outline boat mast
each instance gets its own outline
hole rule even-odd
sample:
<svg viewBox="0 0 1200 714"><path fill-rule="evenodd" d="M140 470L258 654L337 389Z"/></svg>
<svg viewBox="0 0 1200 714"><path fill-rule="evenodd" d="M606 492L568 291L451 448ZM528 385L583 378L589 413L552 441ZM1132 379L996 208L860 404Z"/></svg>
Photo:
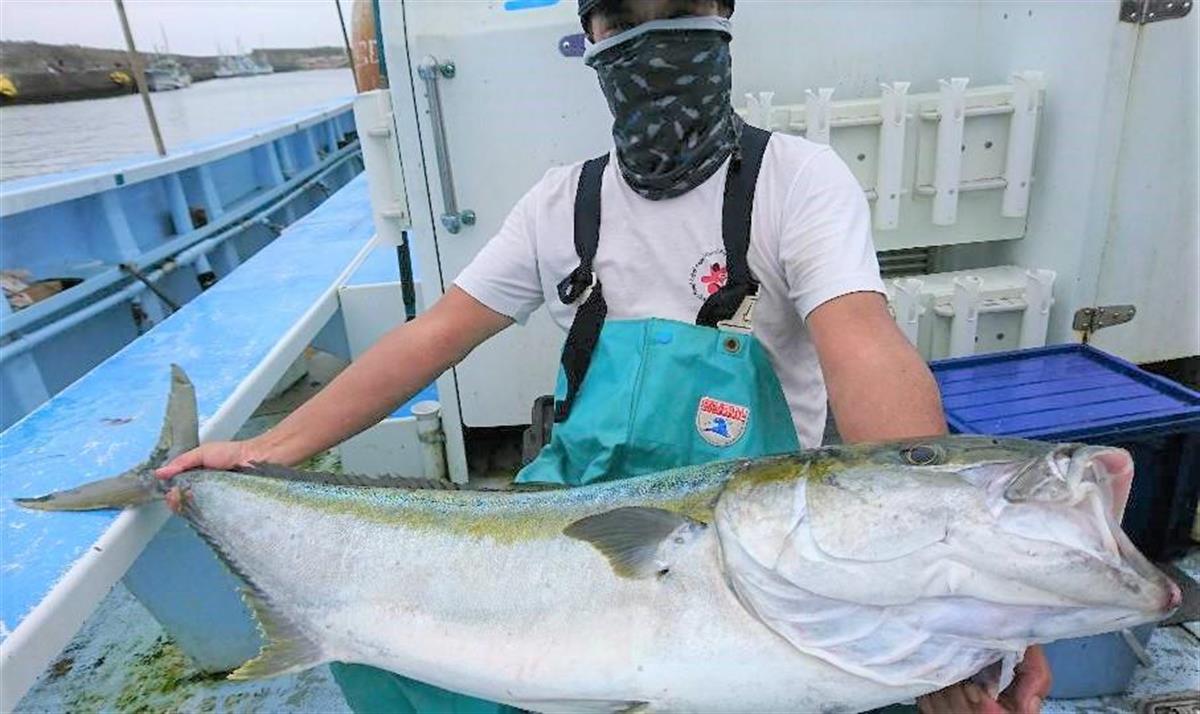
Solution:
<svg viewBox="0 0 1200 714"><path fill-rule="evenodd" d="M146 82L145 71L141 56L137 51L128 21L123 0L114 0L123 31L131 66L134 72L144 108L148 119L157 151L160 156L166 156L165 148L149 94L149 89Z"/></svg>

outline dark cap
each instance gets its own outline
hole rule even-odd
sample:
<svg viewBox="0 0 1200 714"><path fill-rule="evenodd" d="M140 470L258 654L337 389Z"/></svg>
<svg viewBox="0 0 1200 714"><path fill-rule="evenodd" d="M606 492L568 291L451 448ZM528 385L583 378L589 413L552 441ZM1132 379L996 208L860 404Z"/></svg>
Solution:
<svg viewBox="0 0 1200 714"><path fill-rule="evenodd" d="M589 12L593 10L602 0L578 0L578 14L580 18L585 18ZM718 4L726 7L732 12L735 5L735 0L717 0Z"/></svg>

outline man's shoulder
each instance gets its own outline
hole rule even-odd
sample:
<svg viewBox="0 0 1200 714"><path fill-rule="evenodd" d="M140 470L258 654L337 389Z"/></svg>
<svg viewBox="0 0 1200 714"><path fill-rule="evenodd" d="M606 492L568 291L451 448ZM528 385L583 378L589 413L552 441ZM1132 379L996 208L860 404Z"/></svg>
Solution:
<svg viewBox="0 0 1200 714"><path fill-rule="evenodd" d="M800 136L778 132L773 132L764 157L764 168L774 171L794 175L810 167L819 167L830 160L839 161L835 152L827 145L814 142Z"/></svg>
<svg viewBox="0 0 1200 714"><path fill-rule="evenodd" d="M586 160L580 160L571 163L550 167L529 191L543 200L552 200L556 198L569 198L573 200L582 167Z"/></svg>

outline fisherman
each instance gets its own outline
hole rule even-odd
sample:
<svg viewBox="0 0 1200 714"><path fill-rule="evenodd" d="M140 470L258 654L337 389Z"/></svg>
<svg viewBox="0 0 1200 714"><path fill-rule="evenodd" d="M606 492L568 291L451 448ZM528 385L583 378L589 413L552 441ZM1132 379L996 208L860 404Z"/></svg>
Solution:
<svg viewBox="0 0 1200 714"><path fill-rule="evenodd" d="M860 185L832 149L789 135L771 134L743 123L731 106L731 21L735 0L578 0L579 15L590 44L583 61L595 70L613 117L613 151L596 159L550 170L516 205L498 232L435 305L415 319L392 330L321 392L271 430L248 441L205 444L159 471L165 477L193 467L228 468L252 462L295 464L374 424L492 336L543 306L566 332L550 442L516 480L577 485L725 458L754 456L820 445L829 404L845 441L877 441L942 434L946 429L937 388L928 368L889 316L872 241L868 206ZM506 708L360 665L334 665L334 673L351 707L358 712L496 712ZM920 699L921 712L1037 712L1049 688L1049 672L1040 650L1030 649L1012 685L994 702L975 684L962 683Z"/></svg>

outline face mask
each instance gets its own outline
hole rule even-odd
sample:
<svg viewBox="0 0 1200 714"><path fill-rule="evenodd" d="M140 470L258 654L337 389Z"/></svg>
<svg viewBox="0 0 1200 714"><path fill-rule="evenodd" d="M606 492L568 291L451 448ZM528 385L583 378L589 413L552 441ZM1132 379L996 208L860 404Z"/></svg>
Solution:
<svg viewBox="0 0 1200 714"><path fill-rule="evenodd" d="M641 195L653 201L678 196L694 188L714 174L738 144L742 123L733 111L730 99L731 88L730 25L728 19L712 16L649 21L591 46L584 55L585 62L596 70L600 85L614 117L613 134L619 167L627 183Z"/></svg>

